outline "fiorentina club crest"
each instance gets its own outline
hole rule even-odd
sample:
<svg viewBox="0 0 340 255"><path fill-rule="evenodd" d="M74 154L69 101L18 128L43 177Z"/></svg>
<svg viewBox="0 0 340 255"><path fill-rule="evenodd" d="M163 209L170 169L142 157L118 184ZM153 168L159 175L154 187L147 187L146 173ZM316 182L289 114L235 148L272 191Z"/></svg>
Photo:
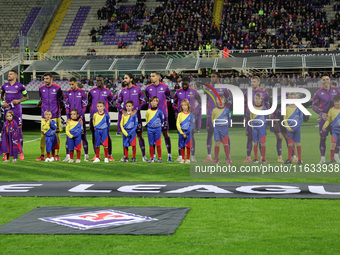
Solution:
<svg viewBox="0 0 340 255"><path fill-rule="evenodd" d="M43 218L39 218L40 220L66 226L83 230L91 229L96 228L102 228L112 226L118 226L135 223L139 223L159 220L154 218L143 216L133 214L120 211L112 210L101 210L103 211L88 212L73 214L51 217Z"/></svg>

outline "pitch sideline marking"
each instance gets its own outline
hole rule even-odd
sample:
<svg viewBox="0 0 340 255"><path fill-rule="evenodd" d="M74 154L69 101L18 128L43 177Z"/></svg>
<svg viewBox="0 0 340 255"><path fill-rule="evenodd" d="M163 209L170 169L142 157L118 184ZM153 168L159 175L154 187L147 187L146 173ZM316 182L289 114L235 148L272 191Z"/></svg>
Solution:
<svg viewBox="0 0 340 255"><path fill-rule="evenodd" d="M42 138L38 138L36 139L35 139L23 142L23 143L27 143L40 140ZM60 134L60 136L66 135L66 133L62 133L64 134Z"/></svg>

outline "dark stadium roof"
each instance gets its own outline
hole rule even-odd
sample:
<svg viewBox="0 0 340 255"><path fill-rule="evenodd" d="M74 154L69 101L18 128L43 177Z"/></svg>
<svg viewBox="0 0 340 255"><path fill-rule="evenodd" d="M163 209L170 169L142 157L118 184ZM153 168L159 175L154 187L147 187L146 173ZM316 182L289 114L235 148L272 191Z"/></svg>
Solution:
<svg viewBox="0 0 340 255"><path fill-rule="evenodd" d="M167 58L163 57L145 58L124 58L102 59L75 59L53 60L34 61L24 72L45 72L49 71L62 72L66 72L103 71L157 71L180 70L197 70L201 68L210 68L219 70L242 69L291 69L314 68L330 68L340 66L340 57L331 55L319 56L302 56L268 57L257 56L253 57L208 58Z"/></svg>

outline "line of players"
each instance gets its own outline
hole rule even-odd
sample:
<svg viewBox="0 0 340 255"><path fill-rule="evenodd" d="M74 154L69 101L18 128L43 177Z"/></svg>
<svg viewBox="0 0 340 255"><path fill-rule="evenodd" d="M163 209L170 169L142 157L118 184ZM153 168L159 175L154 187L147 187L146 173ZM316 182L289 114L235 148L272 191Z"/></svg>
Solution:
<svg viewBox="0 0 340 255"><path fill-rule="evenodd" d="M138 124L136 131L142 153L142 157L143 161L147 161L145 153L145 142L142 135L143 131L142 122L140 112L141 108L146 104L143 91L138 87L133 84L133 77L131 74L125 75L124 80L127 86L114 96L110 90L104 87L104 81L102 76L97 76L97 86L89 91L88 96L84 90L78 88L75 77L70 79L70 83L71 89L65 93L65 98L63 99L62 92L60 87L52 83L52 75L48 72L44 77L45 84L39 88L39 91L42 102L42 116L46 110L51 110L52 114L52 118L56 123L56 130L57 140L61 141L58 135L62 129L60 117L61 113L60 109L63 102L64 102L68 120L67 125L70 121L70 113L74 110L78 111L80 120L84 120L86 108L89 107L90 115L90 129L92 132L92 140L96 156L91 160L95 162L100 162L99 152L98 151L101 143L104 147L105 157L104 162L114 161L112 154L112 143L109 132L110 122L108 113L117 99L117 107L121 115L121 119L124 120L126 116L137 116ZM159 102L159 108L162 112L164 116L164 122L162 127L162 131L168 151L168 161L172 161L171 150L171 143L168 131L169 131L167 102L171 101L170 89L164 84L159 82L160 75L154 71L151 76L152 83L147 88L145 92L147 99L157 95ZM85 129L85 121L82 121L83 143L85 154L85 161L89 160ZM41 145L41 155L36 161L46 160L44 156L45 146L44 142L45 140L44 134L42 134ZM51 148L49 147L47 151L55 149L55 155L50 159L60 161L58 147L59 141ZM128 100L132 101L134 106L131 113L127 113L126 104ZM72 154L68 153L65 161L73 160ZM99 109L103 103L104 109L100 111ZM121 161L128 161L124 156ZM54 97L55 102L51 101L51 97ZM136 161L134 154L133 161ZM122 128L121 122L119 125Z"/></svg>
<svg viewBox="0 0 340 255"><path fill-rule="evenodd" d="M340 163L339 157L340 141L338 138L340 134L340 111L338 103L340 92L336 87L330 86L331 82L328 75L323 75L321 79L322 87L313 95L313 111L319 115L320 152L321 156L320 164L326 163L325 155L326 147L326 138L331 131L332 148L331 146L331 161L328 163L333 165L334 161ZM301 126L303 119L303 113L294 105L288 105L286 111L286 116L281 116L280 106L271 117L272 119L289 120L284 122L287 128L283 127L277 121L270 129L275 135L277 140L276 145L278 157L278 162L289 164L295 162L302 165L301 154ZM245 124L249 120L253 120L253 126L265 124L263 126L254 128L249 125L246 128L247 144L246 148L247 156L243 163L251 162L258 163L259 161L257 155L258 146L260 147L261 157L260 162L267 163L265 156L266 122L266 116L256 116L250 112L247 103L248 94L247 90L244 95L244 102L246 115L245 118ZM213 97L208 97L207 112L207 144L208 156L203 162L218 162L219 143L215 144L215 159L213 160L211 156L212 142L212 138L214 131L212 115L215 106ZM260 88L260 77L253 76L251 81L253 104L257 109L270 109L269 94ZM219 84L219 73L213 72L211 78L211 84L206 89L209 94L213 95L212 91L209 87L215 89L219 95L225 97L225 101L226 107L230 109L232 102L228 89L218 88L214 85ZM284 162L282 158L282 138L285 138L288 149L288 159ZM251 160L251 151L254 146L255 159ZM294 99L297 95L292 93L288 96ZM230 145L230 140L228 136L228 143L224 140L224 145ZM227 164L231 159L226 157ZM294 154L297 153L298 157Z"/></svg>
<svg viewBox="0 0 340 255"><path fill-rule="evenodd" d="M129 74L125 75L124 82L127 86L113 96L110 90L105 88L102 75L97 77L97 87L93 88L87 95L85 91L77 87L77 81L74 77L70 79L70 89L63 95L60 86L53 83L53 77L51 73L45 73L44 78L45 84L39 88L42 116L41 155L36 161L45 160L46 137L47 126L45 113L50 110L51 118L55 123L54 133L57 137L54 159L59 161L60 132L62 131L61 118L61 106L65 106L68 121L67 126L72 122L72 110L77 110L82 128L81 134L85 155L84 161L89 161L88 150L88 143L86 139L85 114L88 105L90 110L90 127L94 149L97 153L94 115L97 111L97 102L104 102L104 111L108 113L116 99L119 112L119 119L118 127L124 129L125 122L121 126L120 119L124 119L128 116L137 116L138 125L136 131L142 153L142 161L147 161L145 153L145 146L140 110L146 103L143 91L133 84L133 76ZM6 139L2 144L1 149L5 152L4 160L8 161L8 154L13 155L15 160L18 154L23 161L22 109L21 102L28 100L28 95L24 86L16 81L17 77L16 71L12 70L8 76L8 82L1 87L1 97L5 111L4 117L6 121L2 129L2 137ZM325 163L326 138L331 127L332 137L331 162L340 161L338 157L339 148L337 136L340 127L336 113L338 109L335 96L340 94L338 89L330 86L330 78L326 75L321 78L322 86L315 94L313 98L313 110L321 116L319 124L321 163ZM146 88L145 93L147 98L157 97L159 101L158 106L164 116L164 121L162 125L162 130L168 153L168 161L172 161L171 150L171 142L168 132L169 128L168 117L168 102L171 102L171 95L168 86L160 82L160 74L154 71L151 76L152 83ZM226 143L225 137L215 137L215 160L211 158L212 138L214 131L212 115L215 108L224 107L216 104L217 98L213 98L212 88L219 83L219 73L213 72L211 78L211 84L206 89L206 93L210 95L207 101L207 141L208 157L204 162L214 162L218 160L219 145L218 141L222 141L223 145L230 147L230 138ZM285 163L296 162L301 163L300 131L288 128L288 132L275 121L275 125L271 130L276 134L277 143L278 162L283 162L281 154L282 148L282 136L286 139L289 152L289 158ZM173 105L176 116L181 112L181 103L185 98L190 102L189 106L193 115L199 116L201 103L199 95L196 90L190 87L188 78L184 78L182 82L182 88L176 91ZM247 126L246 130L247 140L247 157L244 162L258 163L257 152L259 146L262 157L261 162L265 163L265 132ZM260 80L257 76L251 79L253 103L258 109L269 109L269 95L259 88ZM295 119L300 124L302 114L295 106L288 106L285 119ZM218 93L225 101L225 108L231 109L232 101L228 88L216 89ZM109 161L113 161L112 154L112 142L108 132L107 139L107 157ZM248 119L259 119L264 117L252 115L247 106L247 92L245 92L246 123ZM131 113L127 112L126 104L129 100L133 102ZM65 161L72 159L67 142L66 147L67 155ZM271 118L280 118L280 109L278 109ZM183 151L179 145L179 162L184 159L181 155ZM124 155L121 161L127 162L126 148L124 148ZM253 144L255 159L252 161L250 157ZM49 144L47 154L53 150ZM295 151L300 156L296 161L295 157ZM97 162L100 157L96 156L92 160ZM195 148L194 138L190 147ZM191 159L195 161L194 150ZM297 149L292 149L293 141ZM153 108L150 99L149 108ZM227 161L231 161L228 152ZM75 144L76 151L80 147ZM12 116L7 116L10 110ZM133 156L135 159L135 150Z"/></svg>
<svg viewBox="0 0 340 255"><path fill-rule="evenodd" d="M77 87L77 79L71 78L69 82L71 89L63 94L61 87L53 83L53 77L51 73L46 73L44 76L44 85L39 88L39 92L41 109L41 139L40 143L41 155L36 161L60 161L59 153L60 141L60 132L62 131L61 114L61 108L64 106L66 110L67 120L67 134L69 138L73 136L78 127L82 125L81 138L83 144L85 155L84 161L89 161L88 150L88 143L86 139L85 116L86 109L89 108L90 114L90 129L92 132L92 140L95 152L97 152L96 131L99 127L95 127L101 123L95 117L98 102L103 102L105 113L108 113L116 100L120 116L118 125L123 130L125 125L121 125L120 120L124 120L126 116L137 116L138 124L136 131L142 153L142 157L143 161L147 161L145 153L145 142L142 134L143 130L140 112L141 108L146 104L143 91L138 87L133 84L133 76L130 74L125 75L124 82L127 86L114 96L110 90L104 87L103 76L97 76L97 86L89 91L88 96L85 91ZM22 122L22 112L20 103L28 99L27 91L24 86L16 81L17 77L16 71L12 70L7 78L9 82L2 85L1 95L5 112L4 116L5 120L3 131L3 138L10 140L14 139L7 134L11 133L16 133L17 128L21 128ZM169 130L168 113L168 102L171 102L171 95L168 86L160 82L160 74L154 71L151 75L152 83L146 88L145 92L147 99L155 97L159 100L158 108L164 116L161 129L164 137L168 153L168 161L172 161L171 148L171 142L168 131ZM107 159L113 162L112 153L112 144L110 136L108 131L107 138L103 142L105 150L105 155L107 150ZM1 148L5 152L4 159L7 163L10 155L16 159L18 154L17 150L13 150L12 146L6 146L6 141ZM195 90L191 89L187 79L187 87L183 90L186 97L190 99L193 95L198 99L200 98ZM128 114L126 107L126 101L133 101L133 107L132 112ZM73 114L79 115L80 123L75 124L72 118L72 111L77 110ZM19 159L24 159L23 154L23 140L21 134L19 150L22 157ZM67 154L65 161L71 160L71 154L67 142L66 147ZM14 124L13 130L6 131L6 127L9 123ZM91 160L97 162L99 158L97 155ZM78 143L70 149L79 149ZM120 161L127 161L126 154ZM45 159L45 150L49 157ZM12 119L6 117L12 114ZM151 108L151 100L148 107ZM72 135L70 131L75 131ZM49 156L52 151L52 157ZM182 100L180 95L178 98Z"/></svg>

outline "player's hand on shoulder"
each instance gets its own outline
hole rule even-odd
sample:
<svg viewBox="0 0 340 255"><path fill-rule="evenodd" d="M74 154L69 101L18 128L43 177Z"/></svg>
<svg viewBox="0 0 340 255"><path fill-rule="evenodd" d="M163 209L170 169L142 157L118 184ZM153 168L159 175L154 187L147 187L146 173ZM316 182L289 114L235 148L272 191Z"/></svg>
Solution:
<svg viewBox="0 0 340 255"><path fill-rule="evenodd" d="M322 113L322 118L325 120L327 120L328 116L328 114L326 113Z"/></svg>

